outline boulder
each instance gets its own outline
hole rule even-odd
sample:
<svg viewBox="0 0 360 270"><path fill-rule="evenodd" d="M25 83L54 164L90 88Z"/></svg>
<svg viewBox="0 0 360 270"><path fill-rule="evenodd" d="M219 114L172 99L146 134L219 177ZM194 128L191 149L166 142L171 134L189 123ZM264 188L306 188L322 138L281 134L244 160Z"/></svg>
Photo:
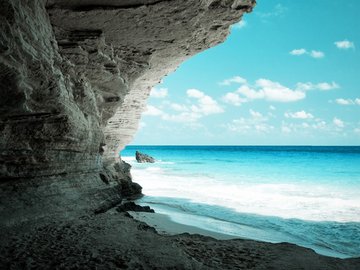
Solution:
<svg viewBox="0 0 360 270"><path fill-rule="evenodd" d="M127 202L125 203L120 205L116 210L119 212L135 211L136 212L147 212L154 213L155 211L148 206L142 206L138 205L133 202Z"/></svg>
<svg viewBox="0 0 360 270"><path fill-rule="evenodd" d="M156 160L152 157L146 154L141 153L138 151L136 151L135 156L138 163L154 163L155 161Z"/></svg>

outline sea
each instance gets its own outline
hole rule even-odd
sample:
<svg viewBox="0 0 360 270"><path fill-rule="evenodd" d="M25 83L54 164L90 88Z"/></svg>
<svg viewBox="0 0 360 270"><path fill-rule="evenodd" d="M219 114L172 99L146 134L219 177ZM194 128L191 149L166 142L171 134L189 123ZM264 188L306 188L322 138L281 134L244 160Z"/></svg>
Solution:
<svg viewBox="0 0 360 270"><path fill-rule="evenodd" d="M176 222L238 237L275 243L288 242L313 249L320 254L339 258L360 257L360 146L186 146L139 146L129 145L121 153L122 159L131 164L133 180L141 185L145 196L138 201L141 204L150 206L158 213L166 214ZM137 150L156 158L156 163L137 163L134 156Z"/></svg>

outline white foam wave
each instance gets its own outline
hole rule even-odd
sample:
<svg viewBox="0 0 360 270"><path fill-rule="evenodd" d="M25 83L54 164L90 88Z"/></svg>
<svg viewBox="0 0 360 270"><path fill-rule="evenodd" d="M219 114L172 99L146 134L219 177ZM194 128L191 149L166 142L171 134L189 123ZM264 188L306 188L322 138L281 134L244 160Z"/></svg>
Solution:
<svg viewBox="0 0 360 270"><path fill-rule="evenodd" d="M318 221L360 222L360 190L353 190L344 188L340 190L329 186L296 184L274 183L269 184L259 183L241 183L227 184L218 179L202 176L196 176L187 177L183 175L176 175L169 172L158 167L149 167L145 169L138 168L132 169L132 174L135 181L142 185L144 192L150 196L181 198L189 199L194 202L221 206L231 208L240 213L251 213L269 216L276 216L284 218L296 218L305 220Z"/></svg>
<svg viewBox="0 0 360 270"><path fill-rule="evenodd" d="M126 162L131 163L136 161L136 158L132 156L121 156L121 159Z"/></svg>
<svg viewBox="0 0 360 270"><path fill-rule="evenodd" d="M133 156L121 156L121 159L126 162L131 163L136 163L136 158ZM172 165L176 163L174 162L168 161L156 160L155 163L157 164L159 164L164 165L162 164Z"/></svg>
<svg viewBox="0 0 360 270"><path fill-rule="evenodd" d="M155 164L156 163L161 164L171 164L169 165L175 164L175 162L165 161L160 160L156 160Z"/></svg>
<svg viewBox="0 0 360 270"><path fill-rule="evenodd" d="M143 169L148 172L154 172L159 174L164 173L164 170L162 168L158 167L150 167Z"/></svg>

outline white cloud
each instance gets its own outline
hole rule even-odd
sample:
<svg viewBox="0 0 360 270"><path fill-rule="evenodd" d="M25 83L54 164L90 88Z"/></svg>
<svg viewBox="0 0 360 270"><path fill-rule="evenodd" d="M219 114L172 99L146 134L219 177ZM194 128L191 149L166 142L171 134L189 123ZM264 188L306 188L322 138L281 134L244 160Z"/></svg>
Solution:
<svg viewBox="0 0 360 270"><path fill-rule="evenodd" d="M170 106L173 110L178 111L188 111L188 108L184 105L175 103L171 103L173 104L170 104Z"/></svg>
<svg viewBox="0 0 360 270"><path fill-rule="evenodd" d="M204 93L196 89L188 89L187 92L186 91L188 97L197 98L199 99L204 97L205 95Z"/></svg>
<svg viewBox="0 0 360 270"><path fill-rule="evenodd" d="M311 119L315 117L310 113L308 113L303 110L301 111L300 111L293 113L288 113L288 112L283 115L287 118L300 119Z"/></svg>
<svg viewBox="0 0 360 270"><path fill-rule="evenodd" d="M291 55L302 55L307 53L306 49L302 48L300 49L295 49L291 51L290 52Z"/></svg>
<svg viewBox="0 0 360 270"><path fill-rule="evenodd" d="M247 26L247 22L243 19L242 20L238 22L233 25L232 26L233 29L241 29Z"/></svg>
<svg viewBox="0 0 360 270"><path fill-rule="evenodd" d="M266 117L265 119L264 116L259 112L255 111L251 109L250 108L249 112L252 117L258 119L264 119L265 121Z"/></svg>
<svg viewBox="0 0 360 270"><path fill-rule="evenodd" d="M321 51L314 50L308 51L306 49L302 48L298 49L295 49L289 52L289 54L296 56L305 55L312 56L310 57L317 58L321 58L325 57L325 53Z"/></svg>
<svg viewBox="0 0 360 270"><path fill-rule="evenodd" d="M230 92L225 95L222 99L226 102L234 105L239 106L243 103L253 100L259 99L263 99L268 101L281 102L292 102L304 99L306 95L303 91L293 90L278 83L267 79L258 79L253 87L248 84L245 84L240 87L234 92Z"/></svg>
<svg viewBox="0 0 360 270"><path fill-rule="evenodd" d="M248 131L252 129L252 125L244 118L239 118L241 119L236 119L232 120L230 124L228 124L228 129L233 132L247 133Z"/></svg>
<svg viewBox="0 0 360 270"><path fill-rule="evenodd" d="M191 123L195 122L203 116L201 115L196 113L190 112L182 112L182 113L171 115L173 114L166 114L162 115L162 119L168 121L176 122Z"/></svg>
<svg viewBox="0 0 360 270"><path fill-rule="evenodd" d="M243 84L235 91L226 93L222 98L223 101L232 105L239 106L243 103L248 102L253 100L262 99L269 101L282 102L293 102L304 99L306 96L306 91L313 90L317 90L326 91L340 88L339 84L335 82L322 82L318 83L306 82L307 83L300 82L296 84L296 88L294 89L289 88L277 82L266 79L260 79L256 80L255 85L251 85L245 81L247 80L240 77ZM222 82L223 85L230 85L230 79ZM359 101L360 104L360 98Z"/></svg>
<svg viewBox="0 0 360 270"><path fill-rule="evenodd" d="M227 79L226 79L223 81L219 83L219 85L228 86L234 83L242 84L246 84L247 82L247 80L239 76L234 76L234 77Z"/></svg>
<svg viewBox="0 0 360 270"><path fill-rule="evenodd" d="M228 129L233 132L243 133L247 133L255 131L259 133L268 133L275 128L271 125L267 123L268 119L265 117L259 112L253 110L249 110L250 115L251 116L250 118L246 118L242 117L241 118L232 120L230 124L228 124Z"/></svg>
<svg viewBox="0 0 360 270"><path fill-rule="evenodd" d="M282 132L287 134L292 133L311 135L311 131L326 131L328 127L327 126L326 122L321 119L317 118L312 118L314 119L310 119L310 121L306 122L288 123L284 121L282 122L282 126L281 128Z"/></svg>
<svg viewBox="0 0 360 270"><path fill-rule="evenodd" d="M340 105L350 105L354 104L353 100L349 99L338 98L340 99L336 99L335 102Z"/></svg>
<svg viewBox="0 0 360 270"><path fill-rule="evenodd" d="M307 128L311 127L310 126L308 123L304 122L300 124L303 126L301 127Z"/></svg>
<svg viewBox="0 0 360 270"><path fill-rule="evenodd" d="M307 83L298 82L297 85L296 89L301 91L318 90L322 90L324 91L336 89L340 88L340 86L335 82L327 83L329 82L323 82L315 84L310 82L305 82Z"/></svg>
<svg viewBox="0 0 360 270"><path fill-rule="evenodd" d="M243 98L240 97L239 94L231 92L230 92L223 96L222 100L227 103L231 104L235 106L239 106L243 103L247 102L247 99Z"/></svg>
<svg viewBox="0 0 360 270"><path fill-rule="evenodd" d="M166 88L152 88L151 93L150 91L150 96L157 98L165 98L168 94L168 89Z"/></svg>
<svg viewBox="0 0 360 270"><path fill-rule="evenodd" d="M347 40L341 40L343 41L338 41L333 43L335 44L337 48L341 49L346 50L346 49L355 48L355 47L354 43Z"/></svg>
<svg viewBox="0 0 360 270"><path fill-rule="evenodd" d="M324 52L320 51L313 50L310 52L310 56L314 58L323 58L325 56Z"/></svg>
<svg viewBox="0 0 360 270"><path fill-rule="evenodd" d="M201 91L196 89L188 89L186 93L188 97L196 100L196 102L189 105L185 105L176 103L167 103L166 105L173 110L179 112L176 114L172 114L165 112L154 106L150 105L147 106L147 109L144 113L144 115L153 116L158 116L162 119L166 121L182 122L192 124L201 118L208 115L220 113L224 112L224 111L213 98L205 94Z"/></svg>
<svg viewBox="0 0 360 270"><path fill-rule="evenodd" d="M257 99L261 99L264 98L264 93L262 91L258 91L251 88L247 85L244 85L242 86L235 92L241 94L247 98L251 100Z"/></svg>
<svg viewBox="0 0 360 270"><path fill-rule="evenodd" d="M334 82L330 83L324 82L323 83L319 83L317 84L315 90L317 87L317 89L326 91L327 90L337 89L341 87L336 83Z"/></svg>
<svg viewBox="0 0 360 270"><path fill-rule="evenodd" d="M192 112L200 114L205 115L215 114L224 112L224 111L213 98L196 89L190 89L186 91L188 96L189 97L197 99L198 103L197 105L193 105L191 106L191 110Z"/></svg>
<svg viewBox="0 0 360 270"><path fill-rule="evenodd" d="M335 117L333 120L333 124L335 124L335 126L339 128L343 128L345 126L343 121L340 119Z"/></svg>
<svg viewBox="0 0 360 270"><path fill-rule="evenodd" d="M272 105L271 106L270 104L269 109L274 111L275 109L276 111L276 107Z"/></svg>
<svg viewBox="0 0 360 270"><path fill-rule="evenodd" d="M352 99L347 99L339 98L335 100L336 103L340 105L360 105L360 98Z"/></svg>
<svg viewBox="0 0 360 270"><path fill-rule="evenodd" d="M320 119L317 119L316 123L312 124L312 128L318 130L322 130L326 129L327 123L324 121Z"/></svg>
<svg viewBox="0 0 360 270"><path fill-rule="evenodd" d="M297 84L296 89L302 91L306 91L315 89L315 88L314 84L309 82L305 83L300 82L298 83Z"/></svg>
<svg viewBox="0 0 360 270"><path fill-rule="evenodd" d="M295 90L292 90L280 84L280 83L265 79L260 79L256 81L256 86L260 87L259 93L263 93L264 96L266 100L272 101L283 102L292 102L300 100L304 98L305 98L305 94L303 92Z"/></svg>
<svg viewBox="0 0 360 270"><path fill-rule="evenodd" d="M152 116L160 116L164 114L163 111L162 111L154 106L150 105L147 105L147 109L146 110L143 114L145 115Z"/></svg>
<svg viewBox="0 0 360 270"><path fill-rule="evenodd" d="M170 108L177 111L181 112L181 113L173 115L165 112L152 105L148 105L144 115L153 116L160 116L163 120L179 122L192 122L197 120L204 116L213 114L222 113L223 109L219 106L217 102L209 96L206 95L202 92L196 89L190 89L186 92L188 97L196 99L197 101L196 103L188 106L174 103L170 104Z"/></svg>
<svg viewBox="0 0 360 270"><path fill-rule="evenodd" d="M259 124L255 125L256 132L257 131L263 133L267 133L274 129L274 126L266 124Z"/></svg>

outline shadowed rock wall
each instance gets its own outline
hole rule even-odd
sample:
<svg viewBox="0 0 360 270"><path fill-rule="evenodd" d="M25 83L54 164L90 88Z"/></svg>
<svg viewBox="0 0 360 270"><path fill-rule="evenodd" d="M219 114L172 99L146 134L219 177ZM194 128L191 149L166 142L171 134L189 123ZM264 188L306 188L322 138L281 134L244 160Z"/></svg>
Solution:
<svg viewBox="0 0 360 270"><path fill-rule="evenodd" d="M244 12L249 12L255 4L252 0L75 0L1 0L0 5L0 89L0 188L2 209L10 215L21 209L38 205L47 194L56 201L59 210L69 204L57 198L67 190L68 201L81 201L77 206L100 211L120 200L121 194L131 195L140 192L141 188L132 182L128 166L119 159L118 152L132 139L151 88L170 72L174 71L180 63L198 52L222 42L227 36L229 26L239 20ZM25 197L28 193L39 195L37 199ZM18 193L23 193L24 197L19 199Z"/></svg>
<svg viewBox="0 0 360 270"><path fill-rule="evenodd" d="M100 125L100 116L95 94L84 75L79 76L75 73L76 67L59 54L58 46L43 1L30 1L10 0L1 2L1 29L0 48L1 52L0 69L1 96L0 101L1 118L0 127L0 160L1 170L0 179L7 180L18 178L48 176L80 172L98 171L101 167L100 146L105 141Z"/></svg>

